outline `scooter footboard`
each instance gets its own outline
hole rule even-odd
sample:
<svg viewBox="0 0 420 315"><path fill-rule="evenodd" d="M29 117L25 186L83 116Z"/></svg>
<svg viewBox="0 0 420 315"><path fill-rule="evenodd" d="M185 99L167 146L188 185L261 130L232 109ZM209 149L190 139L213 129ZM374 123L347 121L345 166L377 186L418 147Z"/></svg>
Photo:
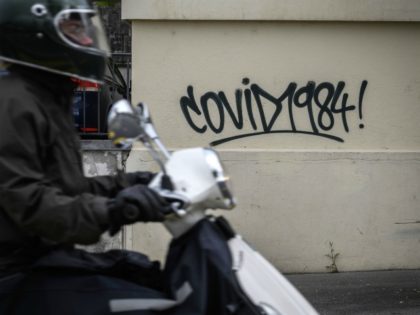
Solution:
<svg viewBox="0 0 420 315"><path fill-rule="evenodd" d="M236 235L228 241L228 246L232 256L234 270L240 287L250 300L258 307L264 310L265 314L272 315L290 314L297 315L314 315L319 314L292 284L267 261L263 256L253 249L244 241L240 235Z"/></svg>

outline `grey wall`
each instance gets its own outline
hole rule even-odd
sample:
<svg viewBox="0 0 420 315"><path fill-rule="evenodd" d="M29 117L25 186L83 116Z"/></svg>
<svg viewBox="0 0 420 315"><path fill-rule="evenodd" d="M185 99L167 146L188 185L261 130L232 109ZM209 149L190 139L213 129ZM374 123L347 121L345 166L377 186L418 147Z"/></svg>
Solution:
<svg viewBox="0 0 420 315"><path fill-rule="evenodd" d="M129 151L116 150L109 140L82 140L82 155L85 175L89 177L93 176L108 175L112 175L116 173L118 169L125 169L125 162L129 154ZM125 237L124 231L111 238L108 233L104 233L100 242L90 246L82 247L90 251L101 252L111 249L120 248L124 248L125 246L124 241Z"/></svg>

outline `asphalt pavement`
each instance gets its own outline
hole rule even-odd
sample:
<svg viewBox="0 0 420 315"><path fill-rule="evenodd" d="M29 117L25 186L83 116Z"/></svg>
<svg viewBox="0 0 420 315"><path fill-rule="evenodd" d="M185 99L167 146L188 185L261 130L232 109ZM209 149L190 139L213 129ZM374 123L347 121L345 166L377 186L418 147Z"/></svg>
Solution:
<svg viewBox="0 0 420 315"><path fill-rule="evenodd" d="M305 274L285 275L310 302L320 314L325 315L338 314L389 315L409 315L416 314L420 315L420 270L396 270L390 271L348 272L337 273Z"/></svg>

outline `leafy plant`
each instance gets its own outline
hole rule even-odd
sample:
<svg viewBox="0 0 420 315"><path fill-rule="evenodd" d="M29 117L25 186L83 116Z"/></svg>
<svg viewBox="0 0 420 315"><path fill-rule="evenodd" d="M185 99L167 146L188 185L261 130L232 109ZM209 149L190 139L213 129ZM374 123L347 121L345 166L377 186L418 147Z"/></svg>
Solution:
<svg viewBox="0 0 420 315"><path fill-rule="evenodd" d="M336 253L333 246L333 242L330 241L329 244L330 249L330 253L325 255L327 257L331 260L331 264L325 267L332 273L337 273L339 272L336 263L337 258L340 254L341 253Z"/></svg>
<svg viewBox="0 0 420 315"><path fill-rule="evenodd" d="M121 1L119 0L103 0L99 1L94 1L98 7L108 7L113 6Z"/></svg>

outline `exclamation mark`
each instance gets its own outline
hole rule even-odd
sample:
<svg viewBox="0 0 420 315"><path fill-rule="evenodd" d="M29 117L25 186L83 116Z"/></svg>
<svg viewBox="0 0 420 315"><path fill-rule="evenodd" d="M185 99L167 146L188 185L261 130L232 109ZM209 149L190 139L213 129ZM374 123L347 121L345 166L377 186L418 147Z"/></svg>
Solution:
<svg viewBox="0 0 420 315"><path fill-rule="evenodd" d="M368 83L367 80L363 80L360 88L359 99L358 107L359 113L359 119L362 120L363 120L363 110L362 112L363 106L363 99L365 91L366 88ZM362 129L364 128L364 124L362 123L360 123L359 126L360 129Z"/></svg>

